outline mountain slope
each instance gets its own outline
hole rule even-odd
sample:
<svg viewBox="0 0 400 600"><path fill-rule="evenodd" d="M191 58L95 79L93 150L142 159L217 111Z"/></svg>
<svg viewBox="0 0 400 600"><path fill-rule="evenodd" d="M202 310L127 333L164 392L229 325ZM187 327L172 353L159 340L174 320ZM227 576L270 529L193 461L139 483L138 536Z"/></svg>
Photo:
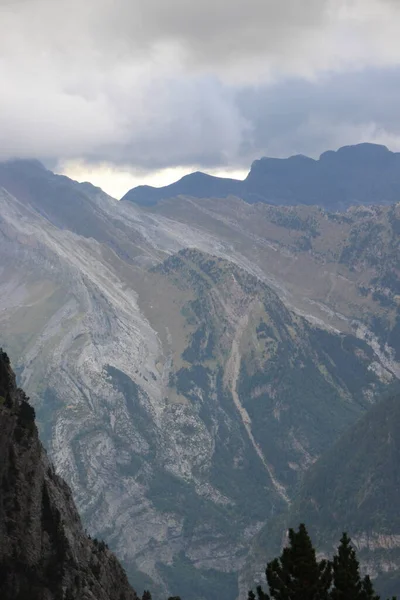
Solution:
<svg viewBox="0 0 400 600"><path fill-rule="evenodd" d="M206 235L213 235L219 243L212 252L230 258L271 285L287 305L311 319L343 332L351 332L370 341L376 349L379 345L384 359L400 376L400 367L392 362L400 359L398 336L400 317L400 239L399 235L400 203L387 207L353 207L345 213L330 213L316 207L279 207L262 204L251 205L234 198L224 200L179 198L167 201L145 212L161 220L165 218L184 227L195 227ZM193 245L199 244L195 239Z"/></svg>
<svg viewBox="0 0 400 600"><path fill-rule="evenodd" d="M193 173L170 185L160 188L141 186L131 190L121 199L145 206L156 205L159 201L183 195L198 198L225 198L229 196L236 196L250 203L263 202L279 205L318 205L333 211L345 209L352 205L387 204L400 201L400 154L391 152L386 147L372 144L361 144L341 148L336 152L330 151L323 153L317 161L304 156L293 156L287 159L262 158L254 162L248 175L244 181L212 177L203 173Z"/></svg>
<svg viewBox="0 0 400 600"><path fill-rule="evenodd" d="M147 497L165 517L172 519L175 527L174 546L178 551L170 568L159 563L156 574L182 595L210 598L236 595L234 572L243 564L250 538L263 524L283 511L304 471L329 444L370 405L370 401L393 379L389 372L374 372L375 356L367 344L351 336L339 336L309 325L306 320L287 311L275 293L258 279L229 262L194 250L183 250L143 275L146 283L137 284L142 294L142 309L162 340L164 350L163 377L167 383L163 423L169 439L162 439L162 456L158 455L155 434L152 442L155 454L152 465L160 465L151 477L147 470ZM155 546L143 549L136 560L151 562ZM220 588L215 587L215 576L209 568L219 571ZM180 579L181 572L191 572L187 584ZM200 586L200 577L208 578L208 587ZM157 550L163 554L166 549L160 540ZM152 291L148 302L145 287ZM135 472L143 473L136 461ZM251 495L242 493L251 488Z"/></svg>
<svg viewBox="0 0 400 600"><path fill-rule="evenodd" d="M129 191L122 199L134 202L139 205L146 206L156 205L160 201L167 198L173 198L180 195L196 197L226 197L230 195L234 195L241 196L243 189L242 181L226 178L222 178L213 176L200 172L196 172L185 176L175 183L159 188L145 185L137 187Z"/></svg>
<svg viewBox="0 0 400 600"><path fill-rule="evenodd" d="M55 472L40 443L34 420L34 412L22 391L16 388L14 375L10 367L8 357L0 349L0 480L1 484L0 503L0 595L3 600L25 599L36 600L55 600L61 598L72 600L135 600L137 596L130 586L123 570L114 556L103 543L89 539L84 532L68 486Z"/></svg>
<svg viewBox="0 0 400 600"><path fill-rule="evenodd" d="M326 544L340 527L352 532L353 540L361 551L370 546L370 550L377 550L394 548L400 558L400 519L396 505L400 486L400 397L395 395L374 406L362 419L340 438L333 448L322 457L306 475L301 493L293 509L298 514L304 516L317 532L318 538Z"/></svg>
<svg viewBox="0 0 400 600"><path fill-rule="evenodd" d="M355 419L369 404L370 393L376 394L380 385L385 385L370 367L376 358L368 345L352 336L339 336L309 325L306 320L289 312L271 289L256 278L228 262L193 250L184 250L165 261L156 271L174 282L180 291L176 304L182 297L182 290L189 289L195 298L183 304L180 310L186 318L187 344L176 365L172 362L172 368L176 373L170 382L177 390L184 389L199 376L199 365L206 369L205 375L211 376L216 367L224 369L225 383L239 412L244 411L243 420L253 422L255 441L272 461L288 486L297 480L296 471L302 470L345 425Z"/></svg>
<svg viewBox="0 0 400 600"><path fill-rule="evenodd" d="M301 522L307 523L317 548L329 555L334 549L343 531L347 531L356 547L364 570L377 578L377 589L383 594L398 594L400 590L400 524L398 508L400 485L400 397L397 393L376 404L334 444L332 448L325 452L306 473L298 494L288 512L273 528L262 530L254 542L253 554L247 566L253 574L255 565L260 561L259 570L265 561L265 557L278 552L285 529Z"/></svg>
<svg viewBox="0 0 400 600"><path fill-rule="evenodd" d="M35 164L6 164L7 177L0 192L0 339L16 362L19 379L36 407L41 434L60 474L68 481L85 524L92 534L105 538L123 562L134 585L153 589L155 598L178 592L187 599L230 600L238 590L237 570L244 564L254 533L285 511L303 474L316 458L388 388L396 378L397 366L391 352L369 335L366 323L377 307L380 315L391 319L395 311L357 289L377 274L356 245L351 259L358 271L338 261L341 245L351 227L365 226L363 214L333 216L315 208L287 209L227 200L216 204L212 200L165 202L151 212L127 202L116 202L96 188L61 178ZM395 249L390 250L389 220L371 208L370 226L378 220L384 225L384 247L396 266ZM79 203L85 203L85 224L79 223ZM303 246L311 240L312 253ZM345 318L336 309L347 310Z"/></svg>

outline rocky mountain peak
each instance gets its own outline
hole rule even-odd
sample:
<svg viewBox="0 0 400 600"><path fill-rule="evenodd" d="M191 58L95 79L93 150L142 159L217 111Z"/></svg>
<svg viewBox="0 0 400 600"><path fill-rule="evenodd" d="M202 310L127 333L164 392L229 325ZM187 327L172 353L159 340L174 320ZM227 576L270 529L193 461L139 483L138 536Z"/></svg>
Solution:
<svg viewBox="0 0 400 600"><path fill-rule="evenodd" d="M212 197L218 199L236 196L251 204L259 202L281 206L312 205L320 206L330 210L342 210L361 203L368 205L375 204L389 204L398 200L400 186L399 171L399 153L391 152L386 146L368 143L363 143L355 145L342 147L335 151L330 150L322 154L318 160L302 155L296 155L286 158L263 157L253 162L249 173L244 181L213 177L198 173L193 173L170 185L162 188L141 187L130 190L122 199L144 206L153 206L162 200L175 199L181 195L202 198Z"/></svg>

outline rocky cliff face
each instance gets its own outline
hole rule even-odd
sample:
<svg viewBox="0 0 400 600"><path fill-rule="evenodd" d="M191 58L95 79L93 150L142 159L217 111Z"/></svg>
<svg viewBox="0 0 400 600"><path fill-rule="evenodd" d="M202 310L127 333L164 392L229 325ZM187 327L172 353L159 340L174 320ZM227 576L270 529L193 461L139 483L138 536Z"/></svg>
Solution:
<svg viewBox="0 0 400 600"><path fill-rule="evenodd" d="M135 600L137 596L128 583L125 573L115 557L104 543L88 538L84 531L68 486L56 473L39 440L34 418L34 411L27 401L24 392L16 387L15 380L7 355L0 349L0 593L0 597L5 600Z"/></svg>

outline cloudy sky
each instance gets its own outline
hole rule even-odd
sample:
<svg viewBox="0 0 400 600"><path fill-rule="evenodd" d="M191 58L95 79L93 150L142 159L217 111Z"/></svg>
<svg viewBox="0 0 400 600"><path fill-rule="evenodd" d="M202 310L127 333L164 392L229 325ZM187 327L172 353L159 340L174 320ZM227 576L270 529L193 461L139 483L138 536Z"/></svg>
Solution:
<svg viewBox="0 0 400 600"><path fill-rule="evenodd" d="M56 170L81 180L91 180L117 197L138 183L165 184L194 169L239 176L244 175L252 160L263 155L284 156L300 153L317 156L324 150L367 140L385 144L400 151L400 0L173 0L0 0L0 160L15 157L35 157Z"/></svg>

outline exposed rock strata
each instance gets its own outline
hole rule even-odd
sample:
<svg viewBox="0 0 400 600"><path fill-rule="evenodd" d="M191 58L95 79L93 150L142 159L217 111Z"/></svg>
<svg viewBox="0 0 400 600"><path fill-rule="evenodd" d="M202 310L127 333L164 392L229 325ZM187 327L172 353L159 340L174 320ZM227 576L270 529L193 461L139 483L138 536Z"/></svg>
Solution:
<svg viewBox="0 0 400 600"><path fill-rule="evenodd" d="M137 596L130 586L124 571L115 557L103 542L90 539L84 531L68 486L56 473L39 440L34 418L34 412L22 391L16 388L14 375L10 367L8 358L0 349L0 570L0 596L2 600L128 600L136 600Z"/></svg>

